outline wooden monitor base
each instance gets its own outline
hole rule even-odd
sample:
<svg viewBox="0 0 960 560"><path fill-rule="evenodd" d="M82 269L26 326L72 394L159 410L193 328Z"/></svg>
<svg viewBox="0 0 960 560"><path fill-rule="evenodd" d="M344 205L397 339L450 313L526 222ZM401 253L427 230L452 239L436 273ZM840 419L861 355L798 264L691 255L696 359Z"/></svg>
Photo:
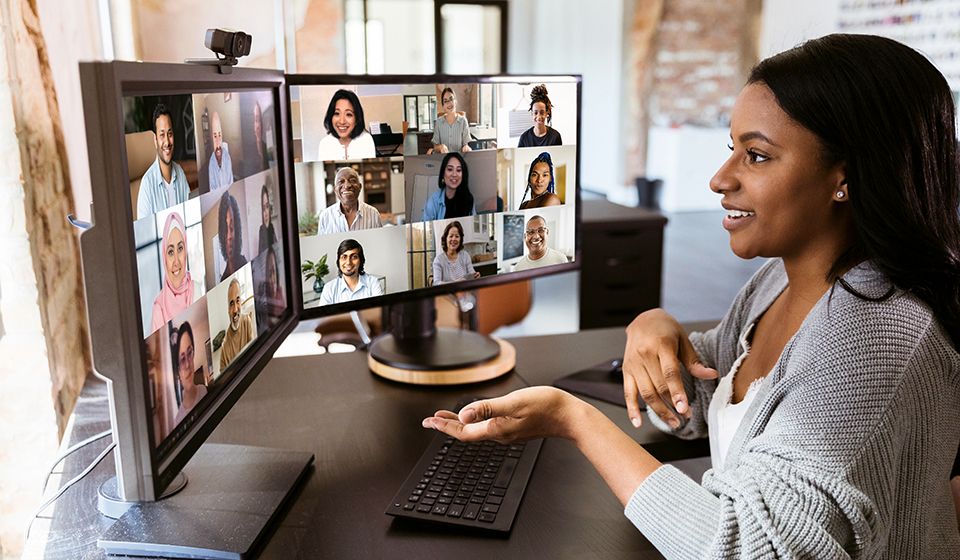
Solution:
<svg viewBox="0 0 960 560"><path fill-rule="evenodd" d="M448 385L476 383L493 379L509 372L516 366L516 350L512 344L496 337L490 337L499 345L500 351L496 357L488 361L468 367L444 369L407 369L391 366L377 360L372 354L368 355L368 365L371 371L379 376L396 382L423 385Z"/></svg>

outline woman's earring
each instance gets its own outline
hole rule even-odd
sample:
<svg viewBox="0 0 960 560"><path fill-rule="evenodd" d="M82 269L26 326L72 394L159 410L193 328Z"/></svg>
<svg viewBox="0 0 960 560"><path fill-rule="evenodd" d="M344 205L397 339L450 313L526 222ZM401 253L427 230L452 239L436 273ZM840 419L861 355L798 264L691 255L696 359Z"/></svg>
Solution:
<svg viewBox="0 0 960 560"><path fill-rule="evenodd" d="M841 190L836 192L836 198L840 200L842 200L845 196L845 192Z"/></svg>

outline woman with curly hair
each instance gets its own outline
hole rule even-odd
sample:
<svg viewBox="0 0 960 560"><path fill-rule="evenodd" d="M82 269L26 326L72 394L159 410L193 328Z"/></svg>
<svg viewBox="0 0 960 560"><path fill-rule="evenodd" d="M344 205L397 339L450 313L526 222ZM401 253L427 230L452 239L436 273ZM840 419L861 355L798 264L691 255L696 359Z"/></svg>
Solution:
<svg viewBox="0 0 960 560"><path fill-rule="evenodd" d="M534 87L530 95L530 108L533 118L534 126L529 129L522 134L519 141L519 147L537 147L562 145L562 139L560 133L548 125L552 122L552 114L553 106L549 98L547 89L544 83Z"/></svg>

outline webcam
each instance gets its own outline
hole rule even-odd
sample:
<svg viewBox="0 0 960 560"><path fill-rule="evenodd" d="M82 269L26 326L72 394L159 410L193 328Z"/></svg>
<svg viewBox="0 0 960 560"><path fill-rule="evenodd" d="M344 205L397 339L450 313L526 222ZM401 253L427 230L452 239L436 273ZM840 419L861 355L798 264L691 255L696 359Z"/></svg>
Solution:
<svg viewBox="0 0 960 560"><path fill-rule="evenodd" d="M239 57L249 55L252 41L252 36L242 31L218 28L213 28L206 31L204 45L216 55L216 59L188 59L184 61L188 63L217 66L220 73L225 74L232 74L232 67L237 65Z"/></svg>
<svg viewBox="0 0 960 560"><path fill-rule="evenodd" d="M243 32L216 28L206 30L204 45L216 54L231 58L236 58L249 55L250 51L252 36Z"/></svg>

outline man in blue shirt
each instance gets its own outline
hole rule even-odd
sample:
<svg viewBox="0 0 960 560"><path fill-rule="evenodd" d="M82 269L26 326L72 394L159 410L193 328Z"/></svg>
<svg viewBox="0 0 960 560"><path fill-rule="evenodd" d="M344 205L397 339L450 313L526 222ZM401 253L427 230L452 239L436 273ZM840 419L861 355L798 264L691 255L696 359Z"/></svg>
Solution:
<svg viewBox="0 0 960 560"><path fill-rule="evenodd" d="M337 254L338 278L324 286L320 299L320 305L325 305L356 300L368 297L383 295L383 291L378 278L365 273L364 269L365 259L362 246L355 239L347 239L340 243Z"/></svg>
<svg viewBox="0 0 960 560"><path fill-rule="evenodd" d="M189 186L183 170L173 159L174 149L174 134L171 113L162 102L154 109L152 122L157 158L142 176L137 199L137 219L145 218L174 205L184 203L189 195Z"/></svg>
<svg viewBox="0 0 960 560"><path fill-rule="evenodd" d="M210 119L210 123L213 151L209 160L208 166L209 176L209 190L214 191L220 188L230 186L234 181L232 166L232 161L229 152L227 143L223 141L223 137L220 117L218 112L214 111L211 115Z"/></svg>

